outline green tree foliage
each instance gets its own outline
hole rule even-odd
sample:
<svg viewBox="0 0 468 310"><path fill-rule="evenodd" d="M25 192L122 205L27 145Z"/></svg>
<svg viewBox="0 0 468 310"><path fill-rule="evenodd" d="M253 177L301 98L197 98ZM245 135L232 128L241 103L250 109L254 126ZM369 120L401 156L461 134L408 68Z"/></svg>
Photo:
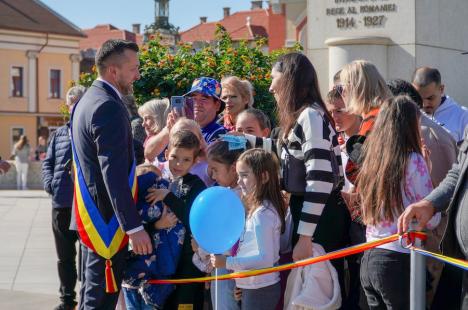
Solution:
<svg viewBox="0 0 468 310"><path fill-rule="evenodd" d="M253 84L255 91L255 100L254 107L261 109L274 119L274 110L275 104L274 99L268 90L271 82L270 76L271 68L278 56L291 51L299 51L303 49L299 44L291 48L278 50L268 54L263 51L267 43L266 38L259 39L253 43L244 41L233 42L226 30L219 24L216 30L216 44L209 45L199 50L194 50L191 44L183 43L179 44L175 52L160 43L159 37L154 38L141 48L140 57L140 68L141 78L134 83L134 94L138 105L155 98L169 97L186 93L190 88L192 82L196 77L206 76L215 78L219 80L223 77L234 75L248 80ZM96 72L92 74L82 74L79 83L88 87L96 77Z"/></svg>

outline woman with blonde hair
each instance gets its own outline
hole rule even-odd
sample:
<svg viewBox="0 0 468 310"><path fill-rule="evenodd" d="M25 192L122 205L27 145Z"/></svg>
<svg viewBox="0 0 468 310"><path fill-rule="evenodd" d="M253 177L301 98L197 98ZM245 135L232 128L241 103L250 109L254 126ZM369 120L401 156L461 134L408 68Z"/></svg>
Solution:
<svg viewBox="0 0 468 310"><path fill-rule="evenodd" d="M221 100L225 102L226 106L224 111L223 118L220 120L223 124L226 129L230 131L234 130L237 118L238 115L244 110L253 106L254 99L253 98L253 93L254 93L252 84L246 80L242 80L235 76L230 76L222 79L221 82L222 87Z"/></svg>
<svg viewBox="0 0 468 310"><path fill-rule="evenodd" d="M31 149L27 137L22 134L18 141L14 146L12 154L15 158L15 164L17 172L17 189L20 190L20 189L25 190L27 189L27 177L29 165L29 158Z"/></svg>
<svg viewBox="0 0 468 310"><path fill-rule="evenodd" d="M362 60L356 60L344 66L340 74L341 86L341 93L347 109L351 113L362 116L363 120L358 135L367 135L372 128L380 107L385 100L393 96L387 86L385 81L374 64L368 61Z"/></svg>

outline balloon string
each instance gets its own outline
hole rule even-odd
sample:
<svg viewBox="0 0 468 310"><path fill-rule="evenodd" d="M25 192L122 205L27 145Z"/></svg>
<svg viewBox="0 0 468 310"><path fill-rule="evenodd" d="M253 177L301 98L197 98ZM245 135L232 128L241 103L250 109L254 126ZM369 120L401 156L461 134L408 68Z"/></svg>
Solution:
<svg viewBox="0 0 468 310"><path fill-rule="evenodd" d="M215 310L219 309L218 308L218 268L215 268Z"/></svg>

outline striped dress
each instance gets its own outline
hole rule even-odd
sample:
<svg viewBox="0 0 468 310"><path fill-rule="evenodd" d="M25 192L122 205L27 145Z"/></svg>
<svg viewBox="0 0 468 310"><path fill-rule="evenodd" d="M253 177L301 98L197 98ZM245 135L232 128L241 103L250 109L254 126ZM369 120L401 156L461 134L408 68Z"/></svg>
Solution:
<svg viewBox="0 0 468 310"><path fill-rule="evenodd" d="M334 179L330 151L333 150L338 164L340 179L343 179L343 173L340 148L338 142L338 135L322 109L316 104L303 109L287 138L287 142L285 146L288 150L289 154L300 160L304 161L306 176L306 186L304 192L303 203L297 233L301 235L313 236L321 215L333 189ZM246 136L251 144L264 149L274 151L276 148L276 143L270 139L253 138ZM284 167L284 160L287 153L284 147L281 151L281 166Z"/></svg>

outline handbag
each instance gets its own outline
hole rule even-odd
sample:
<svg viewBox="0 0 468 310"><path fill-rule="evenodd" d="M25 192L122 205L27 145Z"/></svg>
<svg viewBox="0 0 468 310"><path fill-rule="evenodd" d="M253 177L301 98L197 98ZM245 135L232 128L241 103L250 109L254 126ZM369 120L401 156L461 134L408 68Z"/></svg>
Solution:
<svg viewBox="0 0 468 310"><path fill-rule="evenodd" d="M288 192L294 195L304 195L306 186L306 170L304 160L301 160L291 155L286 144L282 143L281 147L285 154L284 155L282 169L281 180L283 188ZM332 191L335 191L339 187L342 182L340 175L339 165L334 150L333 144L330 144L329 152L333 178L333 186ZM325 124L325 120L321 112L320 114Z"/></svg>

